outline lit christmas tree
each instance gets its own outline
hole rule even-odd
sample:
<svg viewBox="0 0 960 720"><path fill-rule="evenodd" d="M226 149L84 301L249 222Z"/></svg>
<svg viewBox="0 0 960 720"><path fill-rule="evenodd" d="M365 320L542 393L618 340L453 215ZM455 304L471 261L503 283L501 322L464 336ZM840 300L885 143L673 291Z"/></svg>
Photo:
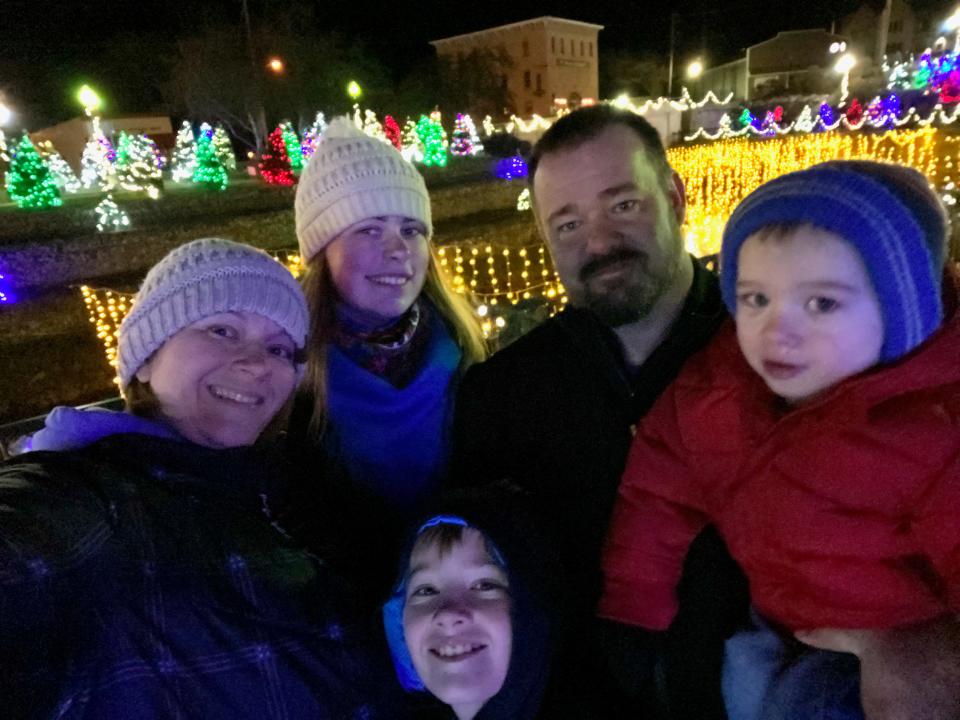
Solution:
<svg viewBox="0 0 960 720"><path fill-rule="evenodd" d="M162 184L162 174L157 162L153 147L147 138L141 135L129 135L121 131L117 147L117 161L115 166L118 182L123 189L135 192L145 192L150 197L156 199L159 195Z"/></svg>
<svg viewBox="0 0 960 720"><path fill-rule="evenodd" d="M408 162L423 162L424 154L424 145L417 131L417 123L409 119L405 123L402 135L402 144L401 153Z"/></svg>
<svg viewBox="0 0 960 720"><path fill-rule="evenodd" d="M376 114L370 110L365 110L363 126L362 130L366 135L384 142L388 142L383 127L377 118Z"/></svg>
<svg viewBox="0 0 960 720"><path fill-rule="evenodd" d="M476 155L479 151L477 145L482 149L475 127L468 115L458 114L456 118L450 151L454 155L463 157Z"/></svg>
<svg viewBox="0 0 960 720"><path fill-rule="evenodd" d="M402 142L402 137L400 128L395 119L390 115L386 115L384 121L383 129L386 138L398 151L403 149Z"/></svg>
<svg viewBox="0 0 960 720"><path fill-rule="evenodd" d="M26 134L24 134L17 148L13 151L9 170L6 174L6 188L12 200L22 209L45 209L62 205L61 195L55 179Z"/></svg>
<svg viewBox="0 0 960 720"><path fill-rule="evenodd" d="M828 103L825 102L820 105L818 114L822 125L826 128L833 125L835 121L835 115L833 109Z"/></svg>
<svg viewBox="0 0 960 720"><path fill-rule="evenodd" d="M223 126L218 124L213 134L212 140L215 152L221 163L229 171L235 171L237 167L236 162L236 157L231 142L227 133Z"/></svg>
<svg viewBox="0 0 960 720"><path fill-rule="evenodd" d="M794 123L794 127L797 131L804 132L811 132L815 125L815 120L813 117L812 109L809 105L805 105Z"/></svg>
<svg viewBox="0 0 960 720"><path fill-rule="evenodd" d="M96 227L99 232L115 232L129 229L130 225L130 220L128 215L122 210L117 205L109 193L97 206L93 211L97 216L97 223Z"/></svg>
<svg viewBox="0 0 960 720"><path fill-rule="evenodd" d="M85 145L81 160L81 181L85 189L96 187L105 192L112 190L116 186L117 182L114 164L116 160L116 152L113 146L103 133L99 123L99 117L95 116L92 119L92 132L90 140Z"/></svg>
<svg viewBox="0 0 960 720"><path fill-rule="evenodd" d="M184 121L178 133L171 162L172 172L172 179L176 182L182 182L192 179L196 157L196 141L192 127L188 121Z"/></svg>
<svg viewBox="0 0 960 720"><path fill-rule="evenodd" d="M316 150L319 140L327 126L323 112L318 112L314 123L304 129L301 145L301 154L303 158L304 167Z"/></svg>
<svg viewBox="0 0 960 720"><path fill-rule="evenodd" d="M734 131L732 129L732 121L729 114L724 113L721 117L719 122L718 131L720 133L720 137L728 137L732 135Z"/></svg>
<svg viewBox="0 0 960 720"><path fill-rule="evenodd" d="M856 125L863 119L864 110L859 102L855 97L848 108L846 109L845 114L848 123Z"/></svg>
<svg viewBox="0 0 960 720"><path fill-rule="evenodd" d="M287 155L291 169L298 174L303 168L302 151L298 135L289 121L285 121L277 128L281 130Z"/></svg>
<svg viewBox="0 0 960 720"><path fill-rule="evenodd" d="M445 151L449 146L448 138L443 126L441 112L436 108L430 115L430 121L436 124L439 129L439 132L442 139L442 144Z"/></svg>
<svg viewBox="0 0 960 720"><path fill-rule="evenodd" d="M445 167L447 163L447 155L442 128L439 123L422 115L416 126L416 131L424 146L423 165Z"/></svg>
<svg viewBox="0 0 960 720"><path fill-rule="evenodd" d="M262 156L259 166L260 174L268 184L287 186L294 185L295 177L288 156L282 130L278 127L268 135L268 147Z"/></svg>
<svg viewBox="0 0 960 720"><path fill-rule="evenodd" d="M228 184L228 173L218 157L213 144L213 131L208 124L201 128L200 136L197 142L197 150L194 171L192 177L193 183L210 190L225 190Z"/></svg>
<svg viewBox="0 0 960 720"><path fill-rule="evenodd" d="M48 166L61 191L73 194L81 189L81 183L70 166L56 150L52 143L48 140L38 142L36 148Z"/></svg>

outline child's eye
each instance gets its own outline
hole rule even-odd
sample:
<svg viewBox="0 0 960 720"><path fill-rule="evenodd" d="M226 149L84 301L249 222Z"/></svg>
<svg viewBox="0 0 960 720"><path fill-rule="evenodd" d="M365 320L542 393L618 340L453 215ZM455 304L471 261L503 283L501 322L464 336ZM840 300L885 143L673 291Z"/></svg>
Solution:
<svg viewBox="0 0 960 720"><path fill-rule="evenodd" d="M416 587L410 592L409 597L430 597L438 593L437 592L436 588L430 585L422 585Z"/></svg>
<svg viewBox="0 0 960 720"><path fill-rule="evenodd" d="M484 592L502 591L506 592L508 588L503 582L491 579L483 579L473 582L472 589Z"/></svg>
<svg viewBox="0 0 960 720"><path fill-rule="evenodd" d="M769 303L769 299L762 293L756 292L746 292L737 295L737 300L738 304L742 304L748 307L757 309L765 307Z"/></svg>
<svg viewBox="0 0 960 720"><path fill-rule="evenodd" d="M838 301L831 298L820 296L811 297L807 302L807 310L816 314L824 314L831 313L839 307Z"/></svg>
<svg viewBox="0 0 960 720"><path fill-rule="evenodd" d="M216 336L229 339L234 339L238 337L237 331L233 327L222 325L215 325L208 328L208 332Z"/></svg>
<svg viewBox="0 0 960 720"><path fill-rule="evenodd" d="M294 356L294 350L288 347L281 345L270 346L268 350L270 354L282 359L292 361Z"/></svg>

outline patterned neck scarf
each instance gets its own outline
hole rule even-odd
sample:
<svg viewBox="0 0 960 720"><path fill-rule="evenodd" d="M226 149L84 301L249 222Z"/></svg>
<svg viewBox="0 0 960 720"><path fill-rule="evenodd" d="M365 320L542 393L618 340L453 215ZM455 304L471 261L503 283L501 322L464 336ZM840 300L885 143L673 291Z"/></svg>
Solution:
<svg viewBox="0 0 960 720"><path fill-rule="evenodd" d="M399 389L405 387L419 372L429 342L430 309L428 303L417 300L405 314L394 323L386 327L373 330L360 329L346 317L346 313L338 310L333 342L350 360L366 370L383 378Z"/></svg>

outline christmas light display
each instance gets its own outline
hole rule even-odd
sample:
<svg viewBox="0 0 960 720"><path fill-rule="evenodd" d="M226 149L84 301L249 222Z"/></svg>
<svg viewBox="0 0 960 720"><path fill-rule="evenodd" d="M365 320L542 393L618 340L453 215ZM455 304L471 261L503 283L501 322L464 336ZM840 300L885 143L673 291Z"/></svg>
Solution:
<svg viewBox="0 0 960 720"><path fill-rule="evenodd" d="M109 194L95 207L94 212L97 217L96 227L99 232L114 232L126 230L130 229L130 219L126 212L120 209L113 199L111 194Z"/></svg>
<svg viewBox="0 0 960 720"><path fill-rule="evenodd" d="M226 189L229 179L227 171L217 155L213 142L213 129L208 125L203 125L197 143L197 149L192 182L206 189L222 191Z"/></svg>
<svg viewBox="0 0 960 720"><path fill-rule="evenodd" d="M118 183L123 189L134 192L144 192L150 197L156 200L162 187L162 174L156 160L156 156L150 142L145 136L135 135L129 135L121 131L117 145L117 158L115 169Z"/></svg>
<svg viewBox="0 0 960 720"><path fill-rule="evenodd" d="M299 138L296 131L289 121L283 121L278 128L281 132L290 166L295 173L299 173L303 168L303 157Z"/></svg>
<svg viewBox="0 0 960 720"><path fill-rule="evenodd" d="M315 122L303 130L303 135L301 145L301 151L304 167L316 150L317 144L319 140L326 128L327 124L323 112L318 112L316 116Z"/></svg>
<svg viewBox="0 0 960 720"><path fill-rule="evenodd" d="M56 150L49 140L36 142L36 149L49 168L58 186L62 192L73 194L79 191L82 186L80 181L69 165Z"/></svg>
<svg viewBox="0 0 960 720"><path fill-rule="evenodd" d="M424 147L423 164L429 166L445 167L447 163L447 153L443 130L439 122L422 115L416 126L416 131Z"/></svg>
<svg viewBox="0 0 960 720"><path fill-rule="evenodd" d="M499 160L496 164L494 170L494 174L499 178L505 180L512 180L527 177L528 169L526 162L519 154L512 157Z"/></svg>
<svg viewBox="0 0 960 720"><path fill-rule="evenodd" d="M50 170L39 154L25 132L17 146L13 151L9 169L6 175L6 189L12 200L22 209L45 209L63 205L58 185Z"/></svg>
<svg viewBox="0 0 960 720"><path fill-rule="evenodd" d="M383 128L385 137L398 151L402 151L403 147L401 130L395 119L390 115L385 115Z"/></svg>
<svg viewBox="0 0 960 720"><path fill-rule="evenodd" d="M184 182L192 179L196 160L196 139L190 121L184 121L179 129L171 162L172 172L172 179L176 182Z"/></svg>
<svg viewBox="0 0 960 720"><path fill-rule="evenodd" d="M227 133L223 126L219 124L215 128L212 139L214 151L223 166L229 171L235 171L237 167L235 154L231 142Z"/></svg>
<svg viewBox="0 0 960 720"><path fill-rule="evenodd" d="M87 309L89 322L94 325L96 336L102 343L108 363L115 370L118 365L117 351L118 337L118 331L123 319L133 307L135 297L135 293L122 293L106 289L97 289L84 285L80 289L84 304ZM119 382L115 377L114 382Z"/></svg>
<svg viewBox="0 0 960 720"><path fill-rule="evenodd" d="M6 138L4 133L2 129L0 129L0 170L11 160L7 151Z"/></svg>
<svg viewBox="0 0 960 720"><path fill-rule="evenodd" d="M278 127L268 135L268 146L262 155L259 167L260 175L269 184L285 186L294 185L295 179L287 153L282 130Z"/></svg>
<svg viewBox="0 0 960 720"><path fill-rule="evenodd" d="M750 192L763 183L781 175L832 159L873 159L913 167L925 175L939 188L960 180L955 171L958 139L930 127L906 130L902 129L875 133L820 133L779 137L757 142L746 138L721 140L706 144L671 148L668 152L669 163L685 180L687 203L686 243L689 250L699 256L717 254L724 224L735 206Z"/></svg>
<svg viewBox="0 0 960 720"><path fill-rule="evenodd" d="M116 186L117 180L115 169L116 152L113 146L103 133L100 124L99 116L94 116L91 121L91 136L84 148L81 159L81 183L85 189L99 188L102 192L108 192Z"/></svg>
<svg viewBox="0 0 960 720"><path fill-rule="evenodd" d="M482 125L483 126L485 135L488 137L496 132L495 126L490 115L488 115L483 118Z"/></svg>
<svg viewBox="0 0 960 720"><path fill-rule="evenodd" d="M525 188L518 197L516 205L516 209L518 212L529 211L531 208L530 188Z"/></svg>
<svg viewBox="0 0 960 720"><path fill-rule="evenodd" d="M472 156L482 151L483 147L477 135L475 126L469 116L457 113L450 151L454 156Z"/></svg>
<svg viewBox="0 0 960 720"><path fill-rule="evenodd" d="M364 119L362 127L362 131L369 136L384 142L389 142L386 137L384 129L382 125L377 118L376 114L370 110L364 110Z"/></svg>
<svg viewBox="0 0 960 720"><path fill-rule="evenodd" d="M0 304L11 304L16 302L16 297L9 282L3 274L0 274Z"/></svg>
<svg viewBox="0 0 960 720"><path fill-rule="evenodd" d="M417 131L417 124L409 119L405 123L402 135L402 144L401 153L408 162L423 162L425 151L424 145Z"/></svg>

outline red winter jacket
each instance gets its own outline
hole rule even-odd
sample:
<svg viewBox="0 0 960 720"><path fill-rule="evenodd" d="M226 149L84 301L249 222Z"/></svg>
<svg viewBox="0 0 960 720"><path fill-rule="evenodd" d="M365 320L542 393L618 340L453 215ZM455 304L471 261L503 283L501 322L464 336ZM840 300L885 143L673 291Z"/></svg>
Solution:
<svg viewBox="0 0 960 720"><path fill-rule="evenodd" d="M667 629L676 613L675 590L686 551L695 535L707 522L716 525L750 580L752 600L760 612L792 630L823 627L882 628L909 624L960 611L960 312L953 311L951 319L919 348L898 363L848 379L819 400L787 412L741 357L732 321L722 328L711 345L693 358L644 419L631 447L604 553L605 587L598 611L602 617L655 630Z"/></svg>

